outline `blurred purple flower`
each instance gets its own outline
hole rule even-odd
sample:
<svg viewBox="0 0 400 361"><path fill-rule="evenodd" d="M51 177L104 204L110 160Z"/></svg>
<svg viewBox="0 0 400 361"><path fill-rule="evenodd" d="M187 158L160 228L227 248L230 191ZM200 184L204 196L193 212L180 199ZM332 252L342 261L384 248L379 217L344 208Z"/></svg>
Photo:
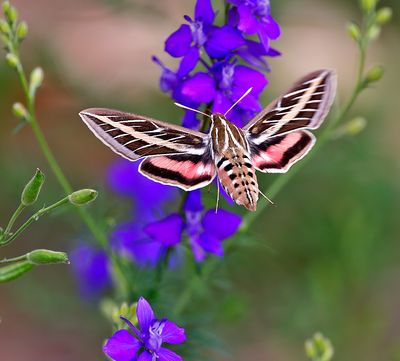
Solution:
<svg viewBox="0 0 400 361"><path fill-rule="evenodd" d="M98 249L87 244L80 244L70 253L71 266L76 278L81 296L88 301L94 301L102 295L111 284L111 278L108 267L108 261L106 253L102 250Z"/></svg>
<svg viewBox="0 0 400 361"><path fill-rule="evenodd" d="M182 361L183 359L174 352L166 348L162 347L162 343L177 344L184 343L186 339L185 330L179 327L174 323L166 319L157 319L150 305L144 298L140 298L138 302L136 312L139 328L135 327L129 320L121 317L128 325L132 333L124 329L115 332L107 341L102 350L107 356L116 361L153 361L157 360L162 361Z"/></svg>
<svg viewBox="0 0 400 361"><path fill-rule="evenodd" d="M113 249L120 254L125 254L138 265L142 267L155 267L161 259L167 256L168 252L171 251L169 258L169 266L173 267L180 263L180 252L175 246L180 242L183 225L181 217L176 214L172 214L160 220L156 221L153 217L145 219L140 218L140 222L134 221L119 225L113 233L111 237L111 244Z"/></svg>
<svg viewBox="0 0 400 361"><path fill-rule="evenodd" d="M127 196L133 198L135 202L137 211L143 212L147 211L151 212L154 207L159 207L161 203L172 199L178 194L175 188L166 186L148 179L138 172L139 162L133 162L123 159L119 159L111 165L108 171L108 182L112 190L118 194L123 196Z"/></svg>

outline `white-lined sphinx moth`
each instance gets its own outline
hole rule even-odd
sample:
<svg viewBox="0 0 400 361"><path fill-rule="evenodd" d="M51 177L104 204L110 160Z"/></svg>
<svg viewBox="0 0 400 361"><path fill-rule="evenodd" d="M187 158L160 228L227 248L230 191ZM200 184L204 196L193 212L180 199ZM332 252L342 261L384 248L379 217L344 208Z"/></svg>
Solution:
<svg viewBox="0 0 400 361"><path fill-rule="evenodd" d="M139 115L114 110L98 108L87 109L79 113L81 118L98 138L115 152L132 161L144 159L139 169L144 176L161 183L176 186L188 191L207 186L217 175L225 190L236 203L255 212L259 193L255 169L264 172L281 173L285 172L311 149L315 142L315 137L306 129L317 129L329 111L334 98L336 86L336 74L329 70L319 70L309 74L300 80L287 92L273 102L244 127L240 129L227 120L224 115L217 113L210 115L211 122L210 131L206 134L170 124Z"/></svg>

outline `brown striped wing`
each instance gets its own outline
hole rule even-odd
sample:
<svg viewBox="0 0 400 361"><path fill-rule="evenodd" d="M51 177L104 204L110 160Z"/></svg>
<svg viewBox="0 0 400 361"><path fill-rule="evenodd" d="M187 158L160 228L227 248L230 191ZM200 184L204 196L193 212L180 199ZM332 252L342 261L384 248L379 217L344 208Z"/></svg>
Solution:
<svg viewBox="0 0 400 361"><path fill-rule="evenodd" d="M321 70L310 73L301 79L288 91L269 105L264 111L259 114L243 128L248 138L254 143L259 144L263 142L268 138L273 136L280 135L299 129L314 129L318 128L326 116L332 104L334 98L336 87L336 76L334 72L330 70Z"/></svg>
<svg viewBox="0 0 400 361"><path fill-rule="evenodd" d="M92 108L80 112L80 116L92 132L105 144L118 154L130 160L136 160L151 156L181 154L201 156L206 153L208 141L207 135L184 128L139 115L127 113L115 110L100 108Z"/></svg>
<svg viewBox="0 0 400 361"><path fill-rule="evenodd" d="M306 155L315 143L315 137L305 129L314 129L318 128L326 116L332 104L335 95L336 85L336 76L334 72L329 70L320 70L311 73L299 80L290 90L270 104L267 108L246 125L243 129L250 146L252 162L257 169L264 172L279 173L285 172L296 162Z"/></svg>

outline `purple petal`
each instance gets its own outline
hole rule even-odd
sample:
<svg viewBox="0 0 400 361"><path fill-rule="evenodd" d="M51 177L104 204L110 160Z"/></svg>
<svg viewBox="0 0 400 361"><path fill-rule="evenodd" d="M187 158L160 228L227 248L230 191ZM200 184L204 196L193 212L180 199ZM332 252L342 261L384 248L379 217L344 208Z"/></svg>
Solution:
<svg viewBox="0 0 400 361"><path fill-rule="evenodd" d="M212 24L214 20L215 16L215 12L213 10L212 5L210 0L197 0L195 7L195 12L194 12L196 21L197 20L201 20L206 24Z"/></svg>
<svg viewBox="0 0 400 361"><path fill-rule="evenodd" d="M96 300L111 284L111 278L108 266L108 258L104 251L97 249L96 248L85 244L81 244L70 253L71 266L76 278L81 296L88 301Z"/></svg>
<svg viewBox="0 0 400 361"><path fill-rule="evenodd" d="M259 27L259 23L257 20L256 16L254 16L251 10L251 8L245 5L240 5L238 8L239 20L238 29L243 32L247 34L254 34L258 31Z"/></svg>
<svg viewBox="0 0 400 361"><path fill-rule="evenodd" d="M207 252L212 253L218 256L223 256L224 252L221 241L217 239L214 235L213 235L209 233L205 232L200 235L200 236L198 241L200 246Z"/></svg>
<svg viewBox="0 0 400 361"><path fill-rule="evenodd" d="M227 24L232 27L237 27L239 20L239 15L237 9L237 7L234 7L230 9L228 13L228 19Z"/></svg>
<svg viewBox="0 0 400 361"><path fill-rule="evenodd" d="M103 352L112 359L116 361L133 361L135 358L138 351L141 346L140 342L126 330L119 330L112 335L107 341L103 348Z"/></svg>
<svg viewBox="0 0 400 361"><path fill-rule="evenodd" d="M251 94L251 95L256 96L263 91L263 90L268 83L268 81L264 75L258 71L243 65L237 65L235 68L233 84L237 91L242 92L242 94L251 87L253 88Z"/></svg>
<svg viewBox="0 0 400 361"><path fill-rule="evenodd" d="M183 77L189 74L195 67L198 61L200 56L199 52L199 48L195 47L191 47L190 49L182 59L179 66L177 73L178 76L182 78Z"/></svg>
<svg viewBox="0 0 400 361"><path fill-rule="evenodd" d="M236 49L245 44L245 41L239 31L227 25L221 27L215 27L209 36L207 41L205 45L205 49L208 55L213 58L223 58L227 56L231 51Z"/></svg>
<svg viewBox="0 0 400 361"><path fill-rule="evenodd" d="M274 57L282 55L281 54L281 52L274 48L270 47L268 50L266 55L270 57Z"/></svg>
<svg viewBox="0 0 400 361"><path fill-rule="evenodd" d="M249 94L239 102L237 106L242 109L245 110L253 111L254 112L258 112L262 110L261 104L259 102L257 96L253 95L253 91ZM243 96L244 93L243 88L239 88L233 87L232 92L232 100L235 101L239 100L241 96Z"/></svg>
<svg viewBox="0 0 400 361"><path fill-rule="evenodd" d="M195 190L188 193L184 206L184 210L186 211L195 212L200 212L204 209L202 202L201 190Z"/></svg>
<svg viewBox="0 0 400 361"><path fill-rule="evenodd" d="M136 314L142 333L144 333L148 332L150 326L155 317L154 313L150 305L147 301L147 300L142 297L141 296L137 304Z"/></svg>
<svg viewBox="0 0 400 361"><path fill-rule="evenodd" d="M187 128L197 130L199 129L200 123L199 118L198 120L197 115L195 112L186 110L188 111L185 111L185 114L182 121L182 125Z"/></svg>
<svg viewBox="0 0 400 361"><path fill-rule="evenodd" d="M164 325L161 335L163 342L169 343L172 344L178 344L183 343L186 339L185 331L184 329L179 327L174 323L170 321L167 320Z"/></svg>
<svg viewBox="0 0 400 361"><path fill-rule="evenodd" d="M182 85L181 90L181 94L189 101L196 103L208 103L212 101L215 95L215 85L214 81L212 77L206 73L202 72L198 72L191 77L186 80Z"/></svg>
<svg viewBox="0 0 400 361"><path fill-rule="evenodd" d="M264 20L266 20L266 25L267 26L263 27L263 31L266 31L267 35L270 39L275 40L280 36L281 32L280 26L279 25L271 15L269 15L265 17Z"/></svg>
<svg viewBox="0 0 400 361"><path fill-rule="evenodd" d="M189 25L183 24L173 33L169 36L165 42L165 51L174 57L182 57L188 52L193 39L191 30Z"/></svg>
<svg viewBox="0 0 400 361"><path fill-rule="evenodd" d="M213 210L207 211L204 217L202 222L205 232L216 237L216 239L221 241L235 234L241 223L241 217L234 213L221 209L217 213ZM224 226L220 227L222 223Z"/></svg>
<svg viewBox="0 0 400 361"><path fill-rule="evenodd" d="M189 240L192 250L194 257L196 262L200 262L204 261L206 257L206 253L204 249L200 246L198 236L196 239L190 238Z"/></svg>
<svg viewBox="0 0 400 361"><path fill-rule="evenodd" d="M139 356L137 359L137 361L152 361L153 359L153 358L152 354L146 351L143 351Z"/></svg>
<svg viewBox="0 0 400 361"><path fill-rule="evenodd" d="M162 71L160 79L160 87L163 92L168 92L172 91L178 87L180 83L180 79L178 75L174 72L166 67L156 56L153 56L151 60L161 67Z"/></svg>
<svg viewBox="0 0 400 361"><path fill-rule="evenodd" d="M183 220L179 214L172 214L159 221L153 222L147 225L144 230L148 236L160 243L168 247L173 246L177 244L181 241L181 237L183 229Z"/></svg>
<svg viewBox="0 0 400 361"><path fill-rule="evenodd" d="M174 352L168 349L161 347L157 353L159 358L158 359L157 361L183 361L182 357L178 355Z"/></svg>

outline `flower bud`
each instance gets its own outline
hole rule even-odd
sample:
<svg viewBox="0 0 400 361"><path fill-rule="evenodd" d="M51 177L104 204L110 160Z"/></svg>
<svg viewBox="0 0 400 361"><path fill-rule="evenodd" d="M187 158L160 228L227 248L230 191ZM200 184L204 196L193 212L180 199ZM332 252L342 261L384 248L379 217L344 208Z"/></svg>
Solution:
<svg viewBox="0 0 400 361"><path fill-rule="evenodd" d="M364 130L367 124L367 122L365 118L361 117L356 117L348 122L348 123L344 125L344 133L351 136L354 136L358 134Z"/></svg>
<svg viewBox="0 0 400 361"><path fill-rule="evenodd" d="M367 37L370 41L375 40L379 37L381 30L380 26L376 25L374 25L370 27L366 35L367 35Z"/></svg>
<svg viewBox="0 0 400 361"><path fill-rule="evenodd" d="M8 23L5 21L1 19L0 22L0 33L4 34L5 35L9 35L11 30L11 29Z"/></svg>
<svg viewBox="0 0 400 361"><path fill-rule="evenodd" d="M383 67L379 65L375 65L369 69L366 75L365 80L367 83L371 83L379 81L382 77L384 73L384 69Z"/></svg>
<svg viewBox="0 0 400 361"><path fill-rule="evenodd" d="M32 179L28 182L23 191L21 197L21 202L24 206L28 206L36 202L45 179L45 175L38 169L37 169L35 174Z"/></svg>
<svg viewBox="0 0 400 361"><path fill-rule="evenodd" d="M43 81L44 75L42 68L38 67L32 71L32 72L30 76L30 94L33 95L36 91L36 89L40 87Z"/></svg>
<svg viewBox="0 0 400 361"><path fill-rule="evenodd" d="M77 205L84 205L89 203L93 201L97 197L98 193L97 191L90 189L82 189L77 191L76 191L69 195L68 199L72 204Z"/></svg>
<svg viewBox="0 0 400 361"><path fill-rule="evenodd" d="M379 9L376 15L376 20L379 25L383 25L387 24L391 20L393 12L391 8L387 7L385 7L380 9Z"/></svg>
<svg viewBox="0 0 400 361"><path fill-rule="evenodd" d="M65 263L69 264L68 255L64 252L59 252L48 250L43 249L39 249L30 252L26 255L28 260L32 263L36 265L50 264Z"/></svg>
<svg viewBox="0 0 400 361"><path fill-rule="evenodd" d="M23 120L27 120L28 118L28 113L24 105L18 102L15 102L12 107L13 113L17 118Z"/></svg>
<svg viewBox="0 0 400 361"><path fill-rule="evenodd" d="M376 5L377 1L378 0L360 0L360 4L361 8L363 11L368 13L374 9Z"/></svg>
<svg viewBox="0 0 400 361"><path fill-rule="evenodd" d="M0 268L0 283L11 281L21 276L30 270L34 267L34 265L28 261L20 261L22 262L17 262Z"/></svg>
<svg viewBox="0 0 400 361"><path fill-rule="evenodd" d="M17 27L16 32L17 38L18 36L19 41L22 41L26 36L28 32L28 27L26 23L27 22L21 22Z"/></svg>
<svg viewBox="0 0 400 361"><path fill-rule="evenodd" d="M313 337L305 342L305 350L308 358L314 361L330 361L333 356L334 351L331 343L329 339L325 338L321 333L316 333Z"/></svg>
<svg viewBox="0 0 400 361"><path fill-rule="evenodd" d="M347 31L351 38L357 42L360 40L361 34L359 26L355 23L351 22L347 25Z"/></svg>
<svg viewBox="0 0 400 361"><path fill-rule="evenodd" d="M8 53L6 56L6 61L8 65L15 69L16 68L19 66L19 60L17 56L11 53Z"/></svg>

